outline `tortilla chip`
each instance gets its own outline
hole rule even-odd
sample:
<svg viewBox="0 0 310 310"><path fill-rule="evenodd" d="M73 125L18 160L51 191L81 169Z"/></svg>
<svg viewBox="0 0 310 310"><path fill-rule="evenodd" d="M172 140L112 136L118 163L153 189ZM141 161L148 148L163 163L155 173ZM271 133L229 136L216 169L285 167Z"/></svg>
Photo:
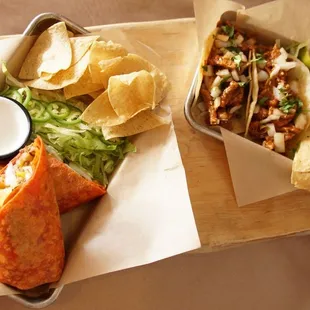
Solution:
<svg viewBox="0 0 310 310"><path fill-rule="evenodd" d="M68 35L69 39L70 38L74 37L74 33L70 31L67 31Z"/></svg>
<svg viewBox="0 0 310 310"><path fill-rule="evenodd" d="M108 60L103 60L99 62L99 67L101 68L101 72L99 76L97 76L98 80L93 76L93 81L101 82L105 88L107 88L109 79L112 76L126 74L143 70L150 72L155 68L153 65L143 58L135 54L129 54L126 56L117 58L117 61L112 62Z"/></svg>
<svg viewBox="0 0 310 310"><path fill-rule="evenodd" d="M100 37L98 36L84 36L82 37L74 37L69 39L70 41L72 52L72 57L71 66L77 63L86 53L90 48L95 41Z"/></svg>
<svg viewBox="0 0 310 310"><path fill-rule="evenodd" d="M118 57L126 56L128 53L127 51L122 45L114 43L111 41L106 42L104 41L95 41L92 46L90 50L91 51L90 58L90 64L89 66L90 70L93 80L94 83L100 83L100 73L101 69L98 64L101 60L105 60L112 59Z"/></svg>
<svg viewBox="0 0 310 310"><path fill-rule="evenodd" d="M95 99L101 95L104 91L104 89L103 89L96 91L92 92L91 91L88 95L92 97L94 99Z"/></svg>
<svg viewBox="0 0 310 310"><path fill-rule="evenodd" d="M35 79L40 77L43 72L54 74L61 70L65 70L69 68L71 63L72 57L71 47L66 27L64 22L60 22L55 24L43 32L38 38L29 52L23 64L19 74L19 78L24 79Z"/></svg>
<svg viewBox="0 0 310 310"><path fill-rule="evenodd" d="M102 84L98 84L92 83L92 79L90 73L88 69L86 69L83 75L76 83L69 85L64 88L64 95L66 99L72 98L73 97L91 93L92 92L97 91L103 89L103 88Z"/></svg>
<svg viewBox="0 0 310 310"><path fill-rule="evenodd" d="M152 76L154 80L156 86L155 99L155 104L157 104L161 102L166 96L170 88L170 85L167 76L157 68L154 68L150 73ZM155 108L155 106L152 107Z"/></svg>
<svg viewBox="0 0 310 310"><path fill-rule="evenodd" d="M52 176L58 205L60 213L62 214L71 210L80 205L91 201L107 193L105 187L94 182L88 180L84 178L77 173L68 166L57 159L50 154L48 157L50 172Z"/></svg>
<svg viewBox="0 0 310 310"><path fill-rule="evenodd" d="M113 109L109 100L108 91L106 91L103 93L91 103L83 113L80 118L87 123L94 126L113 126L118 125L124 123L127 119L123 117L118 116Z"/></svg>
<svg viewBox="0 0 310 310"><path fill-rule="evenodd" d="M148 71L143 70L141 71L122 75L112 76L109 81L108 90L108 94L111 105L113 109L117 115L126 119L130 119L131 118L138 113L144 110L152 108L154 106L155 96L155 84L154 80L152 76Z"/></svg>
<svg viewBox="0 0 310 310"><path fill-rule="evenodd" d="M139 133L144 132L169 123L169 121L156 115L153 111L147 110L141 112L129 120L125 123L117 126L110 127L102 126L102 132L106 140L113 138L131 136Z"/></svg>
<svg viewBox="0 0 310 310"><path fill-rule="evenodd" d="M32 165L34 169L33 174L30 179L23 184L14 189L9 196L5 199L4 204L0 209L0 282L10 285L23 290L30 289L43 284L54 282L59 280L64 266L64 245L58 208L54 188L53 181L48 169L47 155L41 138L37 138L34 143L38 148L33 161ZM11 161L14 162L20 157L24 150ZM0 173L5 173L3 169Z"/></svg>
<svg viewBox="0 0 310 310"><path fill-rule="evenodd" d="M90 52L88 51L82 58L78 63L66 70L63 70L59 72L49 80L47 81L43 79L38 79L26 82L25 85L39 89L48 90L53 90L60 89L72 84L76 83L83 75L88 65Z"/></svg>

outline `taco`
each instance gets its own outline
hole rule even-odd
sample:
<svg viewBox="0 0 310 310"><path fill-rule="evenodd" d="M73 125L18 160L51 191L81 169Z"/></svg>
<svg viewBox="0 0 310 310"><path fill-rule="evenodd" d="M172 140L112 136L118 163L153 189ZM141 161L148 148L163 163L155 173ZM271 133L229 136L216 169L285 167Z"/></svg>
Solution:
<svg viewBox="0 0 310 310"><path fill-rule="evenodd" d="M52 179L49 173L47 155L41 138L36 138L33 144L26 147L5 167L0 172L0 282L7 284L22 290L30 289L43 284L58 281L61 275L64 264L64 243L61 229L60 218Z"/></svg>
<svg viewBox="0 0 310 310"><path fill-rule="evenodd" d="M251 93L251 57L255 43L255 39L244 32L238 29L231 22L219 22L216 28L205 42L205 46L202 54L202 58L193 108L193 116L197 115L197 108L202 111L205 110L203 121L210 126L222 126L236 133L244 133L245 130L247 106ZM199 103L199 95L202 100Z"/></svg>
<svg viewBox="0 0 310 310"><path fill-rule="evenodd" d="M293 56L288 54L284 48L276 45L257 45L257 49L253 52L252 67L253 84L252 95L252 100L249 107L249 114L247 119L246 136L252 140L261 144L267 148L291 157L290 153L301 137L301 133L305 131L309 124L310 86L310 74L308 69L303 63Z"/></svg>

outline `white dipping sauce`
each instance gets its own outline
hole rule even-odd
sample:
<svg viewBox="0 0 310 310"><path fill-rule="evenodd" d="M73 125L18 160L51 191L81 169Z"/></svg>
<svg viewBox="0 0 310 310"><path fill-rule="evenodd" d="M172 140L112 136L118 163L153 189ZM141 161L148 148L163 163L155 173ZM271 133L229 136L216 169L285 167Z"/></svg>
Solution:
<svg viewBox="0 0 310 310"><path fill-rule="evenodd" d="M30 124L28 119L26 115L22 109L18 105L12 101L4 97L0 97L0 156L12 153L22 147L23 144L25 143L30 131Z"/></svg>

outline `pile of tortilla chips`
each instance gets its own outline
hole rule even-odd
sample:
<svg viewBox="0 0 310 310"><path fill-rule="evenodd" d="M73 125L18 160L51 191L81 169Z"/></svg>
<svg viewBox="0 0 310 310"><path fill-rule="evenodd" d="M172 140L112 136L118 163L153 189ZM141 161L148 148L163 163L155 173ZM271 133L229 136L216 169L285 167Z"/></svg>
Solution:
<svg viewBox="0 0 310 310"><path fill-rule="evenodd" d="M50 27L39 36L26 58L20 71L19 76L27 86L43 90L62 90L66 99L83 95L89 95L94 100L88 107L81 116L82 120L93 126L100 126L106 139L129 136L152 129L169 122L158 114L160 101L166 96L169 86L167 78L159 69L138 55L130 54L122 45L111 42L98 41L99 36L85 36L75 37L68 31L64 22L60 22Z"/></svg>

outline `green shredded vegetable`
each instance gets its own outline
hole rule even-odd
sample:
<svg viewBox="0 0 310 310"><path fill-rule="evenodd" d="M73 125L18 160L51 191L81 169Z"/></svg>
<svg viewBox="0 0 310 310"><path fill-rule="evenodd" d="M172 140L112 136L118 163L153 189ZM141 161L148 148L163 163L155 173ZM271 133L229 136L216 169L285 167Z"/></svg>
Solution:
<svg viewBox="0 0 310 310"><path fill-rule="evenodd" d="M91 128L79 118L86 106L84 103L78 99L74 100L67 100L58 92L50 92L31 89L23 85L19 86L14 86L6 85L1 95L18 101L28 110L33 122L32 141L38 134L42 138L47 147L48 152L54 154L57 158L61 159L84 176L95 180L104 185L108 185L108 176L112 174L115 168L124 157L125 154L136 151L135 146L129 142L128 138L121 138L105 140L100 128ZM9 73L6 71L9 78Z"/></svg>

